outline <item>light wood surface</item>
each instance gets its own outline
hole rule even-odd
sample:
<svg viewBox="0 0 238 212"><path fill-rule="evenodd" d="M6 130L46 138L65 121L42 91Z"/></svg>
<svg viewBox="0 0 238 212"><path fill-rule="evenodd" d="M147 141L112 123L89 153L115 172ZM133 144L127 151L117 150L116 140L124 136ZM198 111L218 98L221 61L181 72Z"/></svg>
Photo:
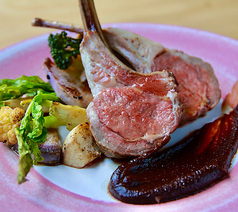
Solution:
<svg viewBox="0 0 238 212"><path fill-rule="evenodd" d="M144 22L165 24L189 27L209 31L238 40L238 0L201 0L197 1L193 0L95 0L97 12L101 23L130 22ZM29 38L52 31L51 29L31 27L31 20L37 17L52 20L57 20L82 25L77 0L0 0L0 27L1 31L0 38L0 49Z"/></svg>

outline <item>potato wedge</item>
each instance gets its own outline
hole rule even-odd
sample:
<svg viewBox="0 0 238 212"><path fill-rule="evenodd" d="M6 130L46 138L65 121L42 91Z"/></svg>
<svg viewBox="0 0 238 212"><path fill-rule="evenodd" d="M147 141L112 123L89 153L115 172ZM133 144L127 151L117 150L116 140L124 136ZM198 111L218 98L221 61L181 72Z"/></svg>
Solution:
<svg viewBox="0 0 238 212"><path fill-rule="evenodd" d="M78 168L83 168L95 159L101 156L101 153L99 149L94 141L93 137L89 129L89 124L85 122L77 126L72 130L70 131L65 140L62 148L63 156L63 164L73 167Z"/></svg>

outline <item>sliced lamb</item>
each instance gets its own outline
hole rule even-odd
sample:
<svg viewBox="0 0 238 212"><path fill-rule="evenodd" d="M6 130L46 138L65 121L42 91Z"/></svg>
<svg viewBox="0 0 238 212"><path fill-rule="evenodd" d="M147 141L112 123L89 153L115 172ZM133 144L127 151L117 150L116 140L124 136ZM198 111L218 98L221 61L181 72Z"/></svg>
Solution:
<svg viewBox="0 0 238 212"><path fill-rule="evenodd" d="M204 115L210 110L220 101L221 94L218 81L210 64L207 63L198 58L190 56L182 52L165 48L161 45L129 31L115 28L108 28L104 30L104 34L109 45L113 50L119 53L128 60L137 72L144 73L148 73L166 70L171 71L174 75L178 84L178 93L181 101L184 107L184 113L181 119L181 125Z"/></svg>
<svg viewBox="0 0 238 212"><path fill-rule="evenodd" d="M87 113L93 135L98 145L108 157L130 157L137 156L149 151L159 149L169 141L170 134L178 127L180 119L181 109L179 103L178 95L176 91L176 83L174 78L170 73L166 71L150 73L139 73L129 68L113 55L108 46L103 36L96 14L93 1L79 0L84 26L84 38L81 44L80 51L88 82L94 98L87 108Z"/></svg>
<svg viewBox="0 0 238 212"><path fill-rule="evenodd" d="M43 65L44 70L49 81L52 87L57 94L63 102L67 103L65 104L75 105L86 108L91 101L92 99L92 95L90 89L89 89L87 81L84 80L80 78L82 73L75 73L72 71L62 70L58 68L57 68L56 64L52 62L49 58L46 58Z"/></svg>

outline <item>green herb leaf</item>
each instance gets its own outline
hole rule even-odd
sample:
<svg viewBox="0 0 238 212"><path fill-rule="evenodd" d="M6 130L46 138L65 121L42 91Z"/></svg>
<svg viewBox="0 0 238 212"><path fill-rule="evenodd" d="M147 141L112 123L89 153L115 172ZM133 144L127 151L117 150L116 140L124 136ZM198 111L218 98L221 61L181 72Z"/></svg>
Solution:
<svg viewBox="0 0 238 212"><path fill-rule="evenodd" d="M2 101L0 101L0 110L1 108L1 107L5 106L5 103Z"/></svg>
<svg viewBox="0 0 238 212"><path fill-rule="evenodd" d="M24 95L29 96L35 96L39 90L43 92L41 93L45 93L54 94L54 91L51 86L48 82L44 82L39 76L28 76L22 75L21 77L14 79L0 79L0 101L8 100L9 99L18 98Z"/></svg>
<svg viewBox="0 0 238 212"><path fill-rule="evenodd" d="M16 128L15 130L18 141L18 145L19 159L19 167L17 179L19 185L20 184L26 181L26 176L30 170L33 165L33 161L31 156L31 152L27 143L23 141L23 139L22 130L21 133L19 128Z"/></svg>
<svg viewBox="0 0 238 212"><path fill-rule="evenodd" d="M44 126L44 120L42 106L44 104L45 100L49 106L49 100L53 101L57 98L55 95L45 94L40 91L38 91L37 95L33 98L27 109L26 113L21 122L20 128L15 129L17 137L18 143L18 148L20 160L19 159L18 182L19 184L26 181L26 176L30 170L34 163L35 164L42 161L41 153L38 145L46 141L47 134L47 130Z"/></svg>

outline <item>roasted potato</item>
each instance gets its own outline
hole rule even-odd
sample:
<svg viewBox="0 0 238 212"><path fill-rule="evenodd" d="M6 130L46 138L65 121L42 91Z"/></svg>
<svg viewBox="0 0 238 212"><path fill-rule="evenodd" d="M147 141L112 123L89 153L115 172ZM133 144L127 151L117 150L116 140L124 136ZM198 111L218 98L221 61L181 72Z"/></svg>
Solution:
<svg viewBox="0 0 238 212"><path fill-rule="evenodd" d="M89 129L89 125L86 122L79 125L72 130L71 130L67 136L63 145L62 151L63 153L63 164L73 167L78 168L83 168L95 159L101 156L101 153L99 149L94 141L93 137Z"/></svg>

